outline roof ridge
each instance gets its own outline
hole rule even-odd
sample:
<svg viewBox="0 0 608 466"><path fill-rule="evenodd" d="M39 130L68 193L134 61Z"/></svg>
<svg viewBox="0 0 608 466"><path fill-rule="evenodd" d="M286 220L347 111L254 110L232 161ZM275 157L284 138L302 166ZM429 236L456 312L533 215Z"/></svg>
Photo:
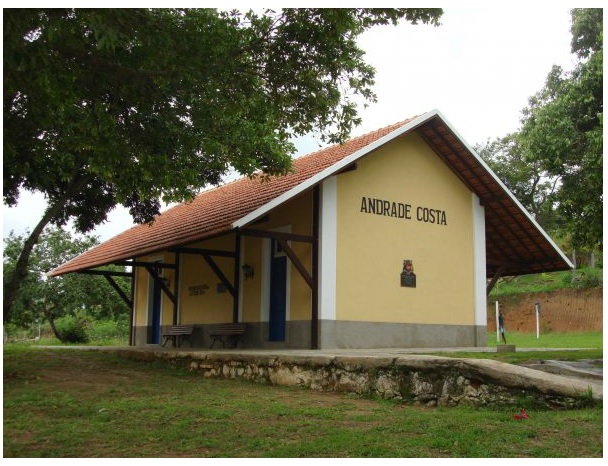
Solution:
<svg viewBox="0 0 608 466"><path fill-rule="evenodd" d="M363 139L368 138L373 135L379 133L384 132L390 129L396 129L404 125L421 115L417 115L385 126L354 137L350 138L342 143L336 143L302 155L298 157L292 157L292 162L298 161L309 158L325 151L329 152L333 149L347 144L351 144ZM218 185L212 186L208 189L203 189L195 195L191 202L202 194L224 188L230 185L247 180L253 180L264 175L263 171L258 170L250 175L245 175L241 174L237 178L230 180ZM178 204L188 203L188 201L183 201Z"/></svg>
<svg viewBox="0 0 608 466"><path fill-rule="evenodd" d="M331 152L331 150L348 144L352 144L358 141L369 137L373 135L387 130L391 128L397 129L413 119L418 118L415 116L396 123L391 124L348 139L342 143L336 143L302 155L298 157L292 157L292 162L299 161L310 158L324 152ZM180 205L190 203L200 196L207 193L222 189L234 184L249 180L254 180L257 178L264 176L264 171L258 170L250 175L245 175L241 174L236 178L227 181L222 184L211 186L207 189L203 189L194 195L193 199L189 201L184 201L180 202L176 205L171 207L163 212L164 213Z"/></svg>
<svg viewBox="0 0 608 466"><path fill-rule="evenodd" d="M420 115L414 116L392 124L387 125L378 129L372 130L360 135L352 137L348 139L342 143L336 143L319 149L296 158L295 160L299 160L310 157L317 154L321 152L328 151L335 148L349 144L355 143L360 140L364 139L376 134L396 129L419 117Z"/></svg>

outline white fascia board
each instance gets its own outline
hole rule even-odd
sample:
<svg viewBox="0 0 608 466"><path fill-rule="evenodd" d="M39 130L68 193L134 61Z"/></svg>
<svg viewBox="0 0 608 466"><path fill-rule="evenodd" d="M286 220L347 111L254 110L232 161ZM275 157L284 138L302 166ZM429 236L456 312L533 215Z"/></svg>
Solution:
<svg viewBox="0 0 608 466"><path fill-rule="evenodd" d="M372 151L398 137L414 129L439 113L435 110L415 118L403 126L380 138L313 176L269 202L236 221L232 225L233 229L240 228L257 219L292 198L312 187L328 177L333 175Z"/></svg>
<svg viewBox="0 0 608 466"><path fill-rule="evenodd" d="M568 265L571 269L575 268L571 261L567 258L561 250L548 235L530 214L527 210L518 200L508 188L478 154L468 144L442 114L436 109L435 112L450 129L460 141L501 187L516 205L525 215L535 227L544 237L554 249Z"/></svg>

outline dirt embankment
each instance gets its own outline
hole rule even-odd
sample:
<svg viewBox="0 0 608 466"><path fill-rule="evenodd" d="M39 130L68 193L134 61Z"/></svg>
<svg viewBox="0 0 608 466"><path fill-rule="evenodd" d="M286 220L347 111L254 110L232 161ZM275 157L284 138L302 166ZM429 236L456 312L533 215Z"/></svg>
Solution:
<svg viewBox="0 0 608 466"><path fill-rule="evenodd" d="M511 331L530 333L536 331L535 303L540 303L541 331L565 332L603 331L602 287L584 290L564 289L551 292L521 294L505 296L498 298L505 320L505 327ZM496 331L495 312L495 300L488 300L488 331Z"/></svg>

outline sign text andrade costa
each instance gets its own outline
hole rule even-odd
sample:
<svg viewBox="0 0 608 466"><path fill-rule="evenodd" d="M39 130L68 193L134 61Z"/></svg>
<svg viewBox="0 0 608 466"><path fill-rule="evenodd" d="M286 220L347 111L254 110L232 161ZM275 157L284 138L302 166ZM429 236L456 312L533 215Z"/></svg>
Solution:
<svg viewBox="0 0 608 466"><path fill-rule="evenodd" d="M362 197L361 202L360 212L363 213L379 215L408 220L416 220L420 222L429 223L447 226L447 218L444 210L419 206L414 209L412 205L404 203L385 200L376 198Z"/></svg>

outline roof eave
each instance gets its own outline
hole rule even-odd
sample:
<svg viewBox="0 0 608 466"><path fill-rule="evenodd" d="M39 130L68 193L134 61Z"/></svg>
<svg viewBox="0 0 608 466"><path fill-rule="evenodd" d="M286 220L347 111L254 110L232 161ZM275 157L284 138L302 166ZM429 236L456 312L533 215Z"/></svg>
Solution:
<svg viewBox="0 0 608 466"><path fill-rule="evenodd" d="M565 263L570 269L574 269L575 267L572 263L544 230L536 221L507 187L494 172L458 132L444 116L437 109L435 113L459 140L495 181L533 225L543 236L544 238L558 254Z"/></svg>

